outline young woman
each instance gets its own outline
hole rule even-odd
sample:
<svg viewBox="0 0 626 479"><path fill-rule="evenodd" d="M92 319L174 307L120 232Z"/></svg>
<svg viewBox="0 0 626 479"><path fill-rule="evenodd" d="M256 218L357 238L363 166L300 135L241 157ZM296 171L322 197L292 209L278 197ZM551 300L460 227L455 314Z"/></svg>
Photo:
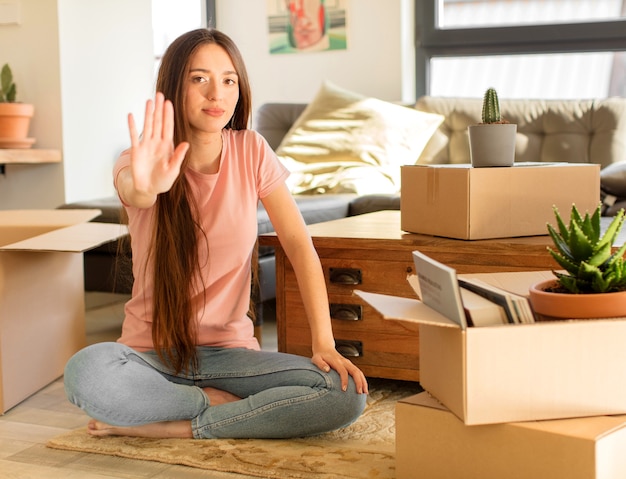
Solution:
<svg viewBox="0 0 626 479"><path fill-rule="evenodd" d="M121 338L116 343L98 343L81 350L69 360L65 370L65 385L68 398L92 418L87 428L92 435L122 435L152 437L234 438L280 438L313 435L345 426L357 419L364 408L368 385L362 372L335 350L323 273L302 217L284 182L288 174L261 136L248 128L251 105L250 87L241 54L230 38L217 30L198 29L180 36L166 51L159 71L156 98L147 102L142 135L129 114L131 148L122 154L114 168L114 184L128 214L135 282L131 299L127 302ZM252 320L248 317L251 277L251 259L257 235L257 205L260 198L295 271L312 332L312 359L261 350L254 336Z"/></svg>

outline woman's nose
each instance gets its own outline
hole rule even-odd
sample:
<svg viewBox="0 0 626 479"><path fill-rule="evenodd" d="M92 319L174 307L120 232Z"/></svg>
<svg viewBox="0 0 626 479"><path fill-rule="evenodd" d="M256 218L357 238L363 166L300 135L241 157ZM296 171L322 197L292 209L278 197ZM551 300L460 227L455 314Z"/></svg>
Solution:
<svg viewBox="0 0 626 479"><path fill-rule="evenodd" d="M212 82L207 83L207 88L205 94L206 97L211 100L217 100L219 97L219 86Z"/></svg>

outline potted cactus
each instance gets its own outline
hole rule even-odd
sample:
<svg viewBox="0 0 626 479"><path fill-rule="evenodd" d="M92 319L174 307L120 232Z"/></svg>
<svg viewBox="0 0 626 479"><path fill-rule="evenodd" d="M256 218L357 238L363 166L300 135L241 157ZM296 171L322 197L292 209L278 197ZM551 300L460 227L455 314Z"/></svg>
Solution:
<svg viewBox="0 0 626 479"><path fill-rule="evenodd" d="M34 139L28 137L28 133L30 122L34 112L34 108L32 104L17 102L16 99L17 88L13 80L12 72L8 64L5 64L0 71L0 148L29 148L34 143Z"/></svg>
<svg viewBox="0 0 626 479"><path fill-rule="evenodd" d="M473 167L489 167L512 166L514 162L517 126L509 122L501 117L498 95L494 88L488 88L484 95L482 109L482 124L468 126L471 163Z"/></svg>
<svg viewBox="0 0 626 479"><path fill-rule="evenodd" d="M617 213L604 233L601 232L601 204L591 215L587 212L583 217L573 204L570 216L569 225L565 223L556 208L554 208L557 226L548 225L548 231L552 239L554 247L547 250L564 271L554 271L555 279L542 282L530 287L530 300L535 312L541 315L557 318L582 319L617 317L626 316L626 263L623 256L626 251L626 243L613 252L613 246L624 222L624 209Z"/></svg>

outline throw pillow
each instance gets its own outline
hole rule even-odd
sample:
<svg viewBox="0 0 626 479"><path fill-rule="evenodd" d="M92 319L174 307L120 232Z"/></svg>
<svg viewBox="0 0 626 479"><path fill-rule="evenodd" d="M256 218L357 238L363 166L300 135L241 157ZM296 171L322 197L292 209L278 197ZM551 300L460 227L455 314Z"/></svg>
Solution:
<svg viewBox="0 0 626 479"><path fill-rule="evenodd" d="M601 187L604 192L623 198L626 197L626 161L614 163L603 168L600 173Z"/></svg>
<svg viewBox="0 0 626 479"><path fill-rule="evenodd" d="M364 96L338 87L329 82L325 82L314 98L288 132L277 149L277 154L292 173L289 183L292 193L334 193L347 192L360 194L383 193L397 193L400 189L400 166L416 162L429 139L444 120L444 116L419 111L412 108Z"/></svg>
<svg viewBox="0 0 626 479"><path fill-rule="evenodd" d="M607 166L601 170L600 175L601 190L602 212L603 216L614 216L622 208L626 207L626 161L621 161Z"/></svg>

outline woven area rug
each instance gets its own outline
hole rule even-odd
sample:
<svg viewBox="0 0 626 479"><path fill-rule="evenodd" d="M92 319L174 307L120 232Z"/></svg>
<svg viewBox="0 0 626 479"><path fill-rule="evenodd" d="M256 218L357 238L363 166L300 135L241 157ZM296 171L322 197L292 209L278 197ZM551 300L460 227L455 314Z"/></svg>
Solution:
<svg viewBox="0 0 626 479"><path fill-rule="evenodd" d="M391 479L395 477L395 404L399 399L421 392L420 386L416 383L376 379L371 379L366 409L360 418L347 428L311 438L284 440L229 440L153 439L118 437L106 437L96 438L89 436L84 428L66 433L49 441L46 446L53 448L109 455L181 465L223 472L237 473L266 478L288 479L338 479L343 478L358 479L362 478Z"/></svg>

